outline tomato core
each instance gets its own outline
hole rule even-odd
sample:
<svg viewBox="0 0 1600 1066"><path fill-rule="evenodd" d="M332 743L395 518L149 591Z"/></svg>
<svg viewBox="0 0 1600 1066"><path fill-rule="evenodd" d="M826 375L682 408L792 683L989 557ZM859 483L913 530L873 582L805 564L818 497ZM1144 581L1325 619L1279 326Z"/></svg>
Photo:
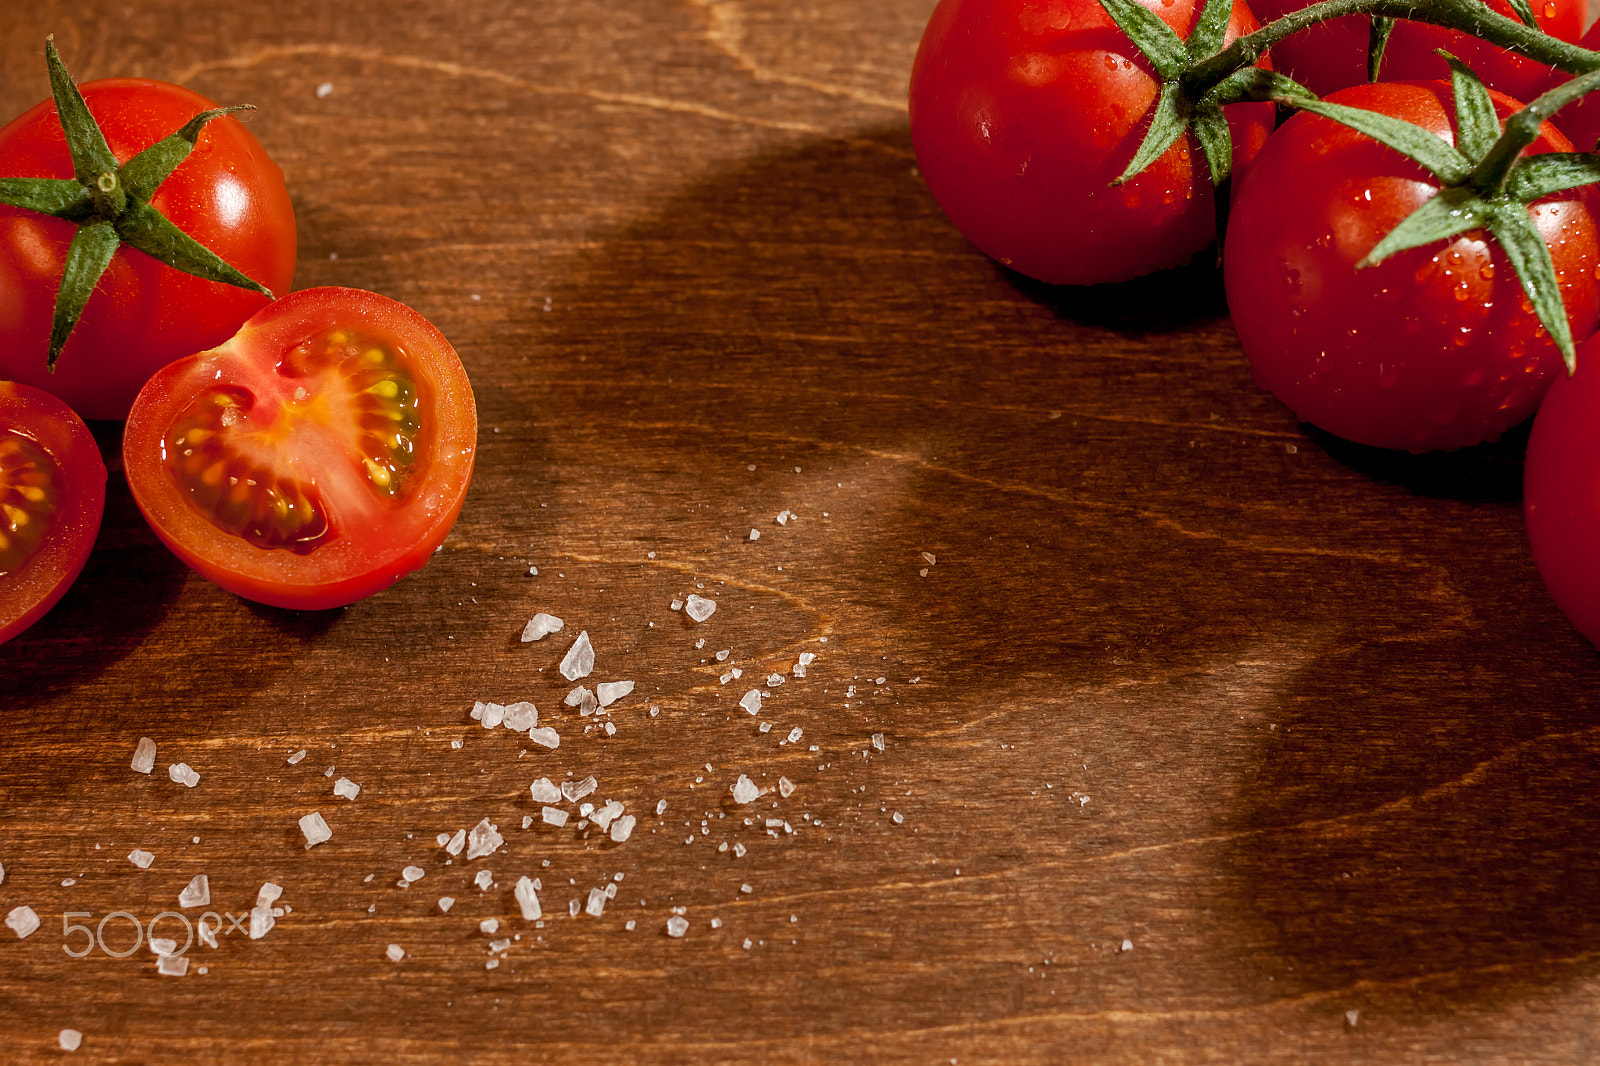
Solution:
<svg viewBox="0 0 1600 1066"><path fill-rule="evenodd" d="M41 544L59 504L60 471L48 455L36 442L14 431L0 429L0 576L6 575L24 566Z"/></svg>

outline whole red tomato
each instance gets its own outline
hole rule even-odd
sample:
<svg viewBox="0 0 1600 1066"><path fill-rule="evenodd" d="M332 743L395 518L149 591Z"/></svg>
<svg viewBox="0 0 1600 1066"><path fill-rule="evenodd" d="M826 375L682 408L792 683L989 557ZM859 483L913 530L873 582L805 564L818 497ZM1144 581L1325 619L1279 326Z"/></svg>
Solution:
<svg viewBox="0 0 1600 1066"><path fill-rule="evenodd" d="M86 419L123 418L143 383L163 364L226 341L244 320L269 301L260 294L183 273L125 245L116 252L52 372L45 368L53 306L74 224L0 204L0 377L29 383L61 397ZM281 171L249 131L232 116L223 116L206 124L193 151L163 182L149 202L167 218L241 272L278 294L289 290L295 262L296 238L293 211ZM215 104L187 88L145 79L112 79L87 83L79 87L114 156L121 164ZM54 103L45 100L0 129L0 177L72 178L74 172Z"/></svg>
<svg viewBox="0 0 1600 1066"><path fill-rule="evenodd" d="M97 444L84 423L58 398L29 386L0 381L0 644L13 638L46 614L76 580L92 550L102 520L107 474Z"/></svg>
<svg viewBox="0 0 1600 1066"><path fill-rule="evenodd" d="M1558 606L1591 643L1600 648L1600 337L1579 346L1575 376L1560 375L1551 387L1534 420L1524 467L1524 508L1531 549L1541 575Z"/></svg>
<svg viewBox="0 0 1600 1066"><path fill-rule="evenodd" d="M331 287L297 291L259 311L223 346L175 361L154 374L128 414L122 454L134 500L158 536L195 571L242 597L276 606L314 610L340 606L377 592L426 562L448 533L463 503L476 453L476 412L470 383L450 343L417 311L373 292Z"/></svg>
<svg viewBox="0 0 1600 1066"><path fill-rule="evenodd" d="M1386 46L1380 74L1383 81L1424 80L1450 77L1449 65L1435 51L1441 48L1463 60L1490 88L1527 102L1549 87L1552 68L1464 33L1410 20L1397 20ZM1370 19L1362 16L1346 16L1321 22L1282 41L1271 50L1276 68L1321 95L1366 82ZM1585 0L1531 0L1536 21L1547 34L1573 43L1584 31ZM1253 0L1253 8L1262 19L1269 21L1308 6L1308 0ZM1485 0L1491 9L1509 18L1516 18L1507 0Z"/></svg>
<svg viewBox="0 0 1600 1066"><path fill-rule="evenodd" d="M941 0L926 27L912 68L909 102L910 126L919 168L936 200L959 230L988 255L1022 273L1050 283L1088 284L1124 280L1186 262L1215 238L1213 195L1206 165L1192 134L1186 134L1151 166L1123 185L1113 187L1139 146L1161 86L1151 67L1095 0ZM1247 165L1273 126L1271 104L1241 104L1227 109L1236 167ZM1184 38L1188 35L1202 5L1193 0L1140 0ZM1227 39L1258 27L1249 9L1235 0Z"/></svg>
<svg viewBox="0 0 1600 1066"><path fill-rule="evenodd" d="M1399 222L1439 190L1429 173L1389 148L1328 119L1301 112L1275 132L1238 189L1225 245L1224 276L1231 317L1258 381L1304 420L1359 444L1415 451L1458 448L1490 440L1531 415L1562 362L1499 245L1482 230L1395 254L1374 267L1355 267ZM1575 341L1589 337L1600 320L1600 292L1595 285L1600 202L1591 188L1547 196L1531 209L1533 221L1549 247ZM1364 84L1334 93L1328 100L1393 115L1451 140L1453 107L1449 82ZM1547 123L1529 152L1571 151L1567 140ZM1493 101L1502 118L1520 105L1496 93Z"/></svg>

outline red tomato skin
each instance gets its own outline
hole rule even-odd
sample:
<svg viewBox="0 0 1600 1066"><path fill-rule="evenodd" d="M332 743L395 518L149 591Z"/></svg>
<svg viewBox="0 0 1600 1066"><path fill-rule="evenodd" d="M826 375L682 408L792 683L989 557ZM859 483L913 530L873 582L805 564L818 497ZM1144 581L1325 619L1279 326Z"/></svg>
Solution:
<svg viewBox="0 0 1600 1066"><path fill-rule="evenodd" d="M1257 380L1304 420L1356 443L1418 452L1459 448L1493 439L1531 415L1563 362L1535 316L1502 250L1482 231L1396 254L1375 267L1355 266L1399 222L1438 190L1428 173L1391 150L1330 120L1301 112L1274 133L1237 193L1224 252L1224 281L1233 322ZM1588 337L1600 322L1600 295L1595 284L1600 200L1590 188L1555 195L1534 205L1534 221L1550 247L1575 341ZM1329 100L1394 115L1452 139L1449 83L1364 84L1332 94ZM1570 151L1565 139L1547 123L1532 152ZM1521 105L1496 93L1495 104L1502 117Z"/></svg>
<svg viewBox="0 0 1600 1066"><path fill-rule="evenodd" d="M1524 472L1524 506L1527 532L1535 564L1559 608L1590 642L1600 648L1600 338L1593 338L1578 348L1576 373L1570 378L1564 373L1553 383L1534 420L1526 454Z"/></svg>
<svg viewBox="0 0 1600 1066"><path fill-rule="evenodd" d="M76 228L72 223L0 205L0 378L22 381L58 395L86 419L121 419L149 375L172 360L220 344L269 300L255 292L192 277L124 245L101 279L52 374L46 367L52 312L67 250ZM246 127L230 115L209 121L192 152L159 187L151 201L168 219L229 263L276 294L289 291L297 254L293 209L281 171ZM215 104L187 88L145 79L107 79L79 87L114 156L123 163ZM53 102L45 100L0 129L0 176L71 178L74 172Z"/></svg>
<svg viewBox="0 0 1600 1066"><path fill-rule="evenodd" d="M1386 47L1380 74L1383 81L1428 80L1450 77L1449 64L1434 51L1442 48L1469 65L1490 88L1520 100L1529 101L1550 86L1553 68L1464 33L1419 22L1398 19ZM1322 96L1367 81L1368 19L1361 16L1346 16L1321 22L1281 41L1271 52L1276 68ZM1532 0L1536 20L1547 34L1575 43L1583 32L1585 9L1583 0ZM1259 17L1267 22L1307 6L1306 0L1252 0ZM1507 0L1487 0L1489 8L1508 18L1516 17Z"/></svg>
<svg viewBox="0 0 1600 1066"><path fill-rule="evenodd" d="M941 0L926 27L911 71L909 121L918 165L932 194L957 228L987 255L1024 274L1054 284L1118 282L1184 263L1214 240L1213 196L1208 171L1193 134L1186 134L1150 167L1122 186L1111 186L1135 154L1161 86L1146 62L1095 0ZM1243 103L1227 109L1237 169L1246 166L1273 127L1272 105ZM1147 0L1146 5L1186 38L1199 12L1196 0ZM1253 14L1236 0L1228 29L1229 39L1258 27Z"/></svg>
<svg viewBox="0 0 1600 1066"><path fill-rule="evenodd" d="M74 583L91 553L103 515L107 474L98 446L82 420L58 398L27 385L0 381L0 429L9 429L33 440L53 461L63 480L54 519L37 549L20 570L0 576L0 644L9 641L43 617Z"/></svg>
<svg viewBox="0 0 1600 1066"><path fill-rule="evenodd" d="M1600 93L1591 92L1579 100L1565 106L1554 115L1550 121L1565 134L1579 151L1594 152L1600 142ZM1579 42L1582 47L1592 50L1600 50L1600 22L1596 22ZM1547 89L1570 79L1565 72L1554 72Z"/></svg>
<svg viewBox="0 0 1600 1066"><path fill-rule="evenodd" d="M345 606L378 592L425 564L447 535L464 502L476 456L476 403L464 369L449 342L420 313L392 299L362 290L323 286L292 293L251 317L225 345L170 363L151 378L132 406L124 432L123 456L132 495L153 531L183 561L202 576L242 598L277 607L314 611ZM284 351L324 329L337 324L353 325L390 339L405 349L415 361L433 427L426 476L407 508L366 522L342 517L339 507L331 508L335 536L308 556L259 548L219 530L190 505L183 491L167 474L162 455L164 433L199 391L217 384L244 386L262 402L278 402L294 385L275 376L273 368Z"/></svg>

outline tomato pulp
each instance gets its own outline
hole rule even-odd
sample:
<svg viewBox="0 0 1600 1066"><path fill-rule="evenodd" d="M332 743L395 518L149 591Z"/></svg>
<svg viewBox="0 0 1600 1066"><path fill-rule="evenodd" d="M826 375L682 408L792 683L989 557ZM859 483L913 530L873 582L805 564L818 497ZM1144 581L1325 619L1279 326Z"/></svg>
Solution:
<svg viewBox="0 0 1600 1066"><path fill-rule="evenodd" d="M128 419L122 450L134 499L159 537L195 571L244 598L285 608L320 609L344 605L374 593L424 564L446 536L461 508L474 463L477 422L472 392L462 365L446 339L419 313L384 296L353 289L319 288L293 293L257 313L226 344L167 365L140 392Z"/></svg>

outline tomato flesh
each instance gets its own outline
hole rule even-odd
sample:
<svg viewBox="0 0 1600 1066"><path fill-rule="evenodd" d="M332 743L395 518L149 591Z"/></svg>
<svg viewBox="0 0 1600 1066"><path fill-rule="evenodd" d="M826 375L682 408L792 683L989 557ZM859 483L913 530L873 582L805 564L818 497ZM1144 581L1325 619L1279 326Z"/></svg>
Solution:
<svg viewBox="0 0 1600 1066"><path fill-rule="evenodd" d="M345 289L315 289L293 294L252 318L231 342L171 365L151 380L131 412L123 450L135 499L159 535L196 570L241 596L281 606L312 608L339 606L379 590L423 562L449 531L468 485L475 447L476 421L470 386L450 344L414 310L375 294Z"/></svg>
<svg viewBox="0 0 1600 1066"><path fill-rule="evenodd" d="M45 392L19 383L0 382L0 643L13 638L46 614L74 582L91 552L103 513L106 473L97 445L84 424L63 402Z"/></svg>

